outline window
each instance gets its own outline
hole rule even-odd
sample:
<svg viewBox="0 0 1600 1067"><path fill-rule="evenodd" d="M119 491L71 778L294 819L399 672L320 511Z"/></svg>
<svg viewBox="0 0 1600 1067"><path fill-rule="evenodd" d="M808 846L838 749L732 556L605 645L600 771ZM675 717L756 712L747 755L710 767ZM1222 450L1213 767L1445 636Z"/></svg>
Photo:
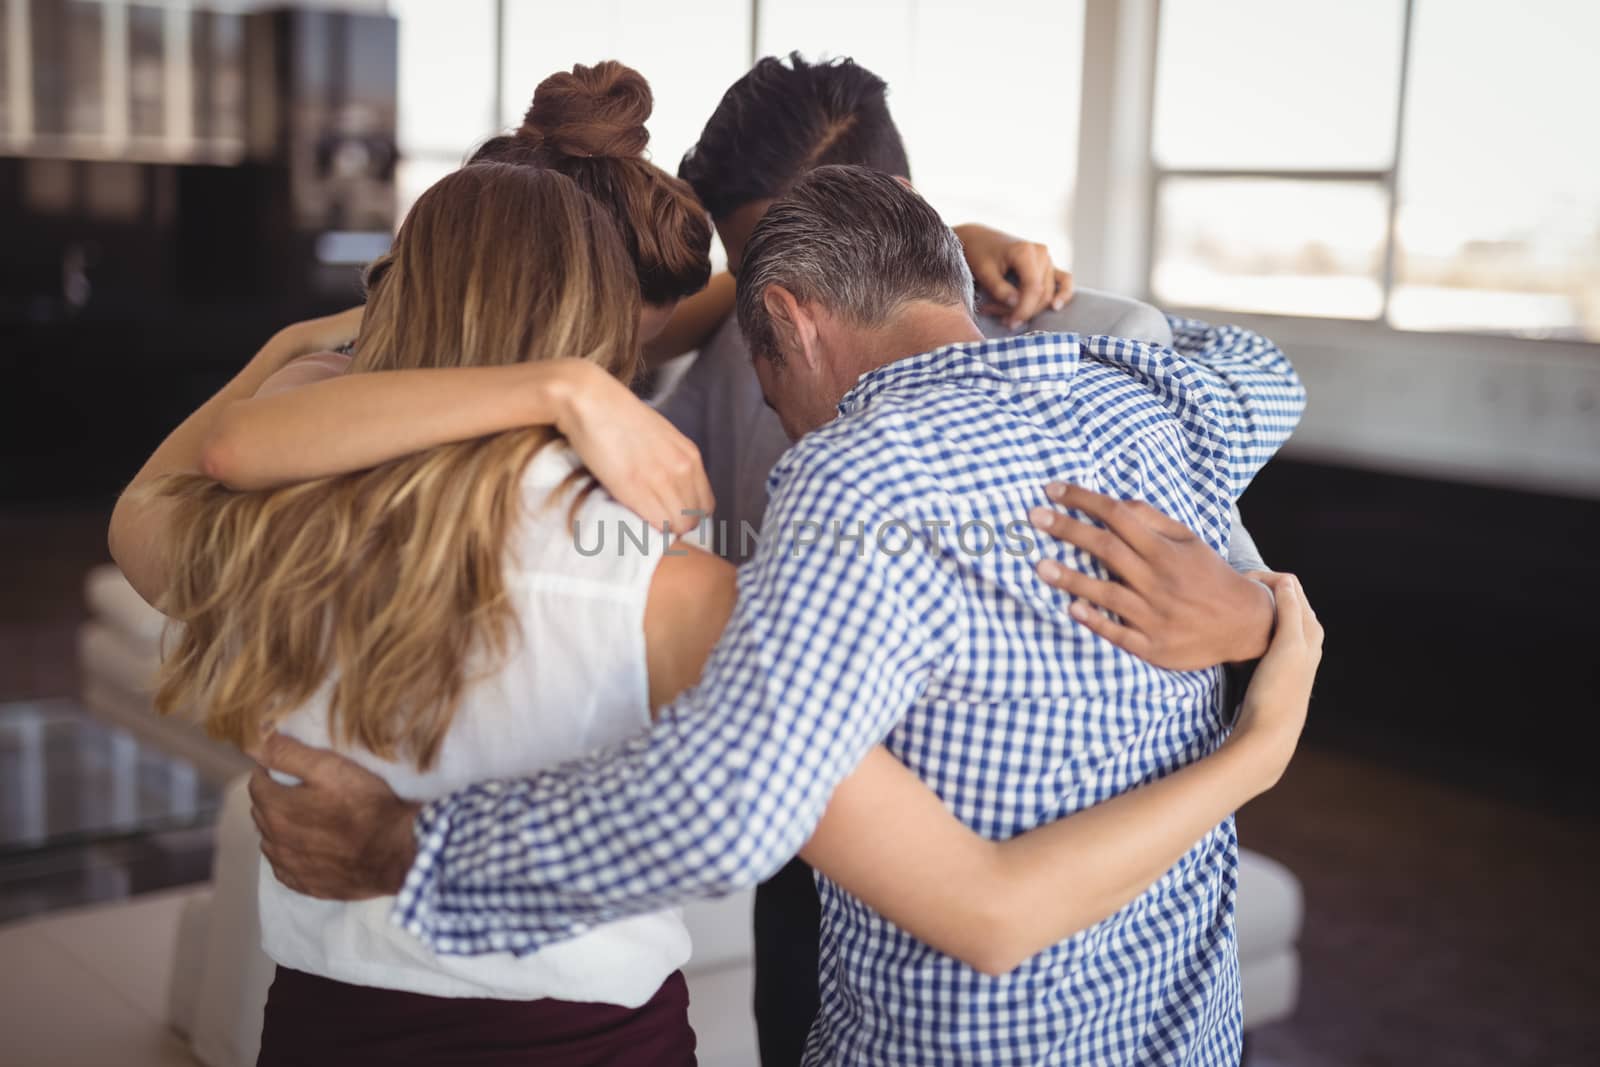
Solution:
<svg viewBox="0 0 1600 1067"><path fill-rule="evenodd" d="M638 70L650 83L654 98L649 155L663 169L674 174L685 151L695 143L705 122L727 89L749 66L751 0L617 0L604 12L591 6L556 4L543 0L506 0L505 46L501 125L519 125L540 80L575 63L590 63L613 58Z"/></svg>
<svg viewBox="0 0 1600 1067"><path fill-rule="evenodd" d="M602 11L538 0L463 0L447 5L428 0L390 0L389 9L400 21L400 211L493 132L518 124L540 79L571 64L613 57L642 71L656 95L649 154L672 173L729 85L748 69L753 44L758 55L800 52L808 58L849 55L888 80L895 115L905 136L918 187L950 222L978 221L1050 244L1059 261L1070 262L1070 215L1074 185L1081 72L1083 0L1006 0L985 11L980 33L965 0L892 0L866 5L844 0L616 0Z"/></svg>
<svg viewBox="0 0 1600 1067"><path fill-rule="evenodd" d="M401 159L396 171L398 222L425 189L459 166L476 146L498 129L494 79L497 42L495 0L458 0L442 5L433 0L390 0L389 9L398 21L398 67L397 136Z"/></svg>
<svg viewBox="0 0 1600 1067"><path fill-rule="evenodd" d="M1600 94L1600 71L1586 54L1600 30L1600 6L1585 0L1541 0L1518 8L1514 17L1493 0L1348 0L1338 5L1276 0L1162 0L1152 141L1154 185L1151 291L1162 302L1249 311L1382 321L1398 329L1470 331L1600 341L1600 130L1586 113Z"/></svg>
<svg viewBox="0 0 1600 1067"><path fill-rule="evenodd" d="M916 186L951 224L976 221L1049 244L1058 262L1071 263L1071 211L1076 169L1083 30L1083 0L1009 0L989 5L977 16L968 0L892 0L866 5L850 0L760 0L758 52L781 55L796 49L809 59L848 55L886 79L892 111L904 136Z"/></svg>
<svg viewBox="0 0 1600 1067"><path fill-rule="evenodd" d="M603 10L532 0L390 0L389 9L399 20L399 138L403 161L397 176L401 217L426 187L460 165L475 148L493 134L518 125L540 80L557 71L610 58L635 67L650 81L655 98L650 156L671 173L730 83L747 69L750 39L751 0L677 0L669 5L646 0L617 0Z"/></svg>

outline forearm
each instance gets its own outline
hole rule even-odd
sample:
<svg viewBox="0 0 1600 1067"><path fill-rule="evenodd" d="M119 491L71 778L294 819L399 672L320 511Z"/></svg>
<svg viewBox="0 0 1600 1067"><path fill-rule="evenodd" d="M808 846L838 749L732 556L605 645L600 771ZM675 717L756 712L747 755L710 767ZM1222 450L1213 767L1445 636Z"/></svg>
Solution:
<svg viewBox="0 0 1600 1067"><path fill-rule="evenodd" d="M802 857L841 886L913 936L985 973L1005 974L1036 953L1103 920L1139 896L1223 819L1274 781L1285 757L1266 743L1247 738L1227 742L1217 752L1162 779L999 844L985 840L955 819L927 786L883 749L874 750L836 791Z"/></svg>
<svg viewBox="0 0 1600 1067"><path fill-rule="evenodd" d="M566 404L585 372L575 359L499 366L348 374L284 392L234 401L220 412L204 443L203 462L207 473L235 489L262 489L364 469L436 446L522 427L559 424Z"/></svg>
<svg viewBox="0 0 1600 1067"><path fill-rule="evenodd" d="M1003 843L999 849L1000 878L1010 918L999 937L998 962L1014 966L1045 947L1100 922L1136 899L1234 810L1270 786L1281 770L1281 758L1248 742L1225 744L1210 756L1154 782Z"/></svg>
<svg viewBox="0 0 1600 1067"><path fill-rule="evenodd" d="M740 750L757 754L745 767L724 752L731 731L760 729L753 721L731 724L713 715L668 720L638 739L602 755L524 780L476 786L424 807L417 820L418 856L395 906L395 920L439 952L469 954L490 951L526 952L575 935L589 926L707 896L722 895L758 884L789 860L813 828L834 782L780 773L793 759L791 739L775 728L741 740ZM504 893L502 904L485 902L488 893Z"/></svg>
<svg viewBox="0 0 1600 1067"><path fill-rule="evenodd" d="M704 290L680 302L662 332L644 346L643 353L647 366L654 367L670 359L702 347L734 311L735 282L731 274L723 272L712 277Z"/></svg>
<svg viewBox="0 0 1600 1067"><path fill-rule="evenodd" d="M120 496L112 514L108 537L110 553L136 590L148 601L155 605L165 591L167 567L163 546L167 508L145 491L150 483L168 474L201 472L203 445L224 410L235 401L251 396L265 381L291 360L323 347L326 333L345 316L335 317L292 325L276 333L231 381L179 425L152 454Z"/></svg>

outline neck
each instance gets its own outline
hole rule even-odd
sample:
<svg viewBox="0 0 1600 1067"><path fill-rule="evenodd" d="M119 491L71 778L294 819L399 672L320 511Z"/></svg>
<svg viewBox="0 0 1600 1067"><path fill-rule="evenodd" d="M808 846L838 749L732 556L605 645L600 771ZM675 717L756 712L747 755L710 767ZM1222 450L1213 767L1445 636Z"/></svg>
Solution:
<svg viewBox="0 0 1600 1067"><path fill-rule="evenodd" d="M897 311L891 325L858 339L852 351L856 377L894 362L951 344L983 340L983 336L965 307L919 302Z"/></svg>

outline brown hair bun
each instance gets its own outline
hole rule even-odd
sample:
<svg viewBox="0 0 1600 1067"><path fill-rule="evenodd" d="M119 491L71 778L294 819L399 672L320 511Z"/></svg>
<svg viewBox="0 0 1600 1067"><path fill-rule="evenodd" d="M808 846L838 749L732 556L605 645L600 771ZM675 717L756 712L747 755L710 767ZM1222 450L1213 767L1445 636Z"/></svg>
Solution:
<svg viewBox="0 0 1600 1067"><path fill-rule="evenodd" d="M653 97L647 81L638 72L612 59L591 66L575 65L571 71L553 74L538 85L532 104L525 115L518 137L533 141L546 152L578 158L639 158L648 144L649 135L645 125L653 110Z"/></svg>

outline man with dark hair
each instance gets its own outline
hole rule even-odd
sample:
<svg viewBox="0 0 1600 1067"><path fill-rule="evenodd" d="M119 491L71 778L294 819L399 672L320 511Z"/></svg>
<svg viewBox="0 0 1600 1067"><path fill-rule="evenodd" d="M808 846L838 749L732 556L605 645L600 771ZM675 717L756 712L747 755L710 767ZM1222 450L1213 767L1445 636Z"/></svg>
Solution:
<svg viewBox="0 0 1600 1067"><path fill-rule="evenodd" d="M908 181L912 174L904 143L888 108L886 82L848 58L810 64L797 53L784 58L765 57L729 88L679 169L711 214L744 293L743 260L750 235L775 200L815 167L833 164L860 165ZM712 530L718 550L737 564L748 559L767 508L767 479L791 440L767 406L737 323L729 318L705 346L661 410L699 447L717 504ZM755 907L756 1016L763 1067L795 1067L817 1008L819 906L811 868L797 858L757 891ZM1166 318L1146 304L1080 288L1066 305L1042 313L1028 324L1034 329L1123 337L1165 345L1173 340ZM989 338L1010 335L1015 317L1005 301L1018 293L998 272L985 270L976 280L988 298L977 324ZM1213 663L1240 658L1229 608L1218 601L1214 618L1183 642L1205 648ZM1239 598L1260 595L1260 588L1241 575L1267 569L1236 512L1227 554L1239 576ZM1270 605L1263 600L1259 622L1267 625Z"/></svg>
<svg viewBox="0 0 1600 1067"><path fill-rule="evenodd" d="M883 173L910 178L910 167L903 141L887 107L887 83L849 58L814 65L793 52L786 61L771 56L761 59L727 91L697 142L684 157L678 174L690 183L713 218L729 219L738 209L782 195L799 176L820 165L849 164L870 167Z"/></svg>

